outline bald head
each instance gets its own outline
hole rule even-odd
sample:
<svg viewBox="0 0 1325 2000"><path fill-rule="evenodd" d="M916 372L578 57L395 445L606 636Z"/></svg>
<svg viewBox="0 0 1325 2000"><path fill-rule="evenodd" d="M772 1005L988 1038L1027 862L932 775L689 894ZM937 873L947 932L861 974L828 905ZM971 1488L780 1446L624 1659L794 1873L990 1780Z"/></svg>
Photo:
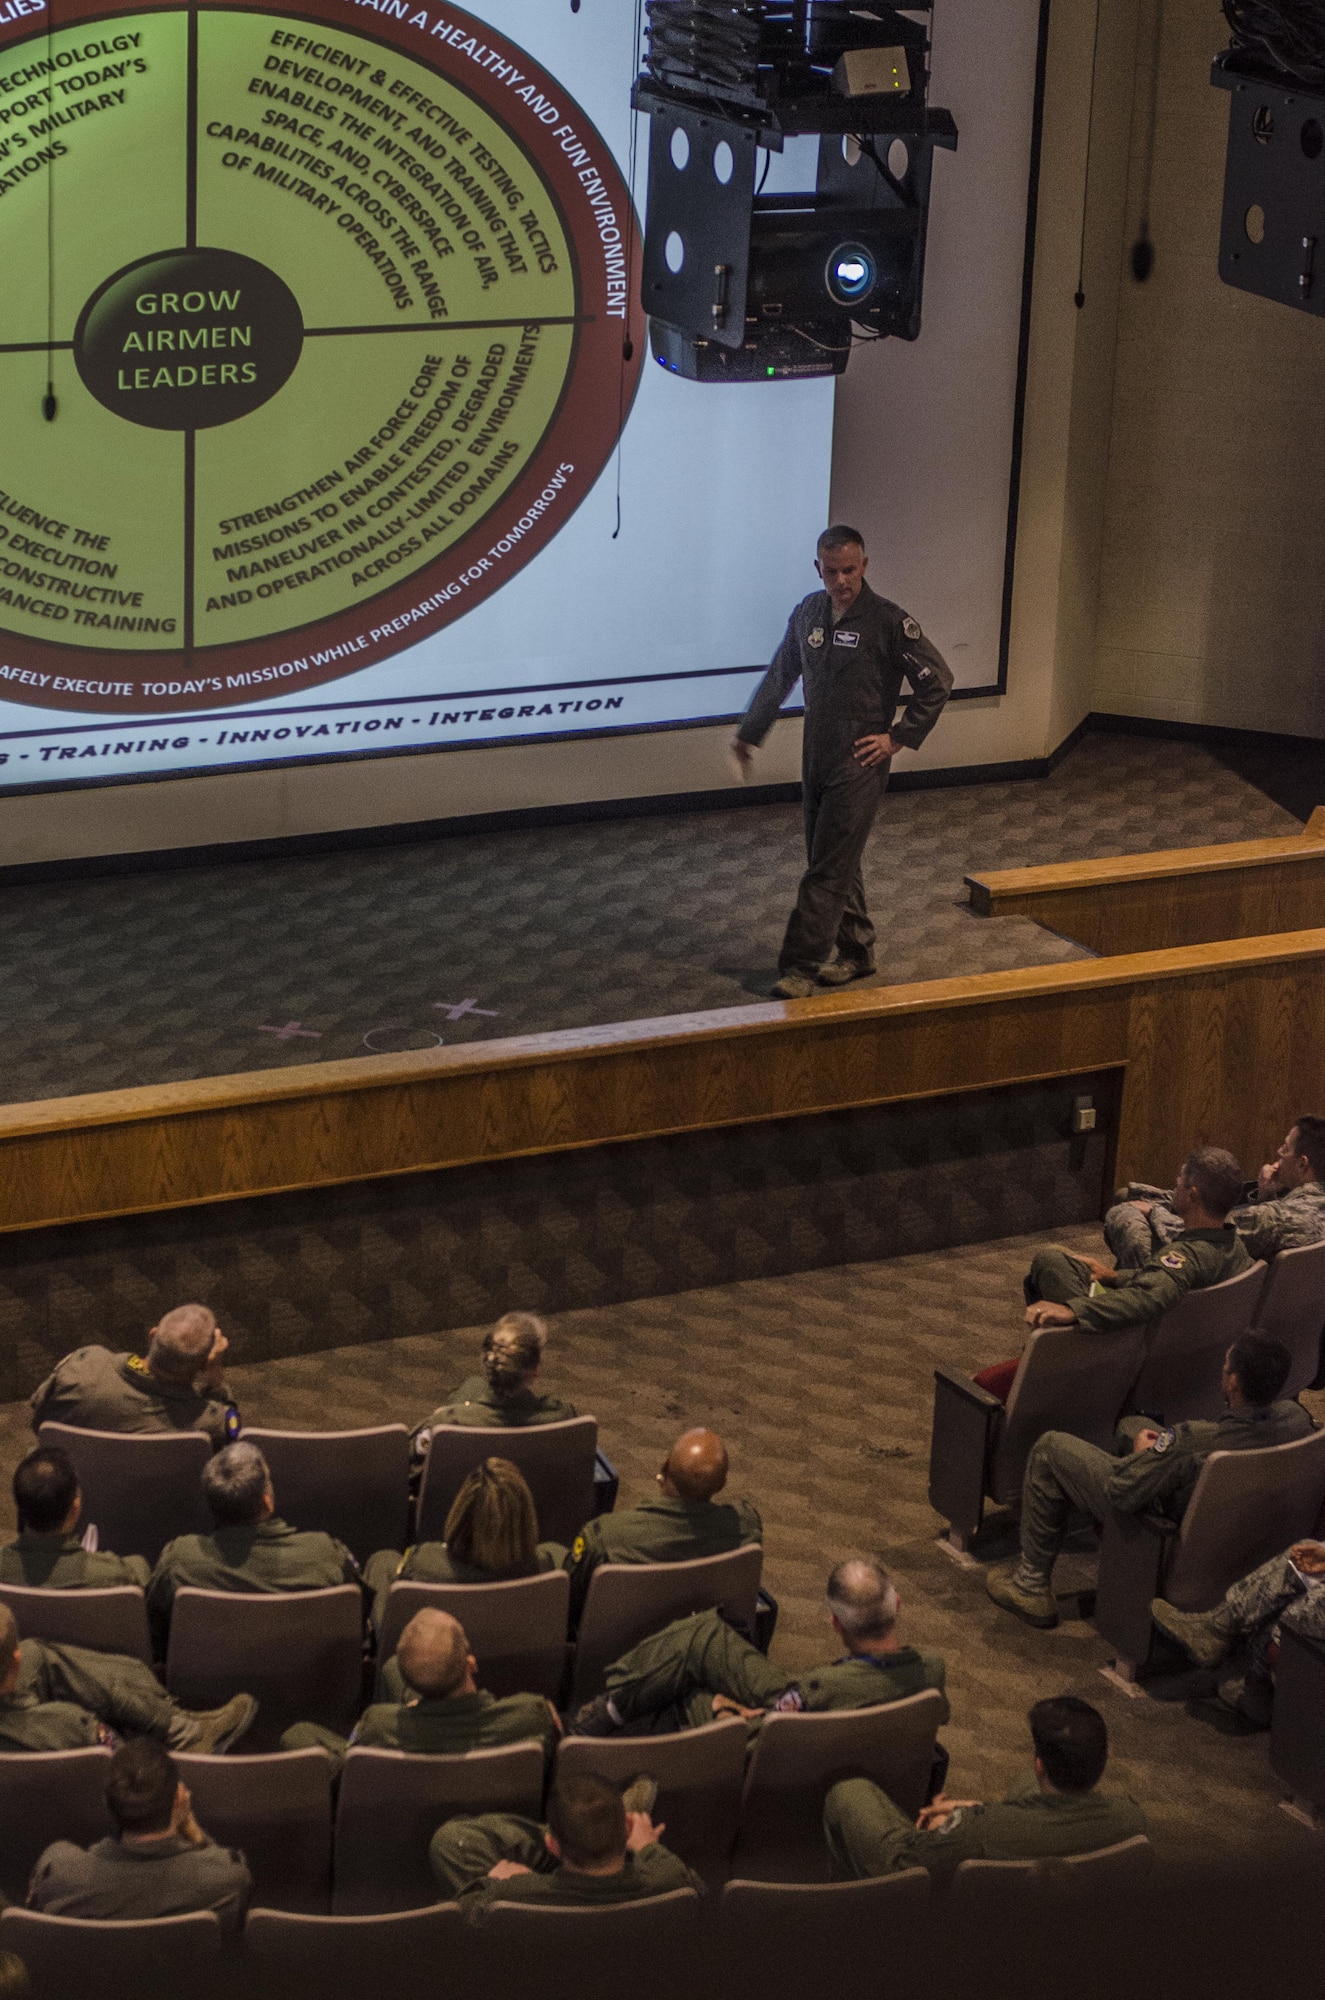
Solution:
<svg viewBox="0 0 1325 2000"><path fill-rule="evenodd" d="M897 1592L888 1573L881 1563L872 1558L855 1558L839 1563L830 1575L827 1590L829 1608L844 1638L853 1645L876 1645L891 1638L897 1620L899 1605Z"/></svg>
<svg viewBox="0 0 1325 2000"><path fill-rule="evenodd" d="M690 1502L708 1501L723 1489L728 1475L728 1455L722 1440L711 1430L695 1428L684 1432L672 1446L658 1476L665 1489Z"/></svg>
<svg viewBox="0 0 1325 2000"><path fill-rule="evenodd" d="M411 1689L427 1698L445 1698L461 1690L467 1678L470 1648L464 1629L452 1615L434 1609L424 1609L415 1614L402 1631L398 1642L397 1657L402 1675Z"/></svg>
<svg viewBox="0 0 1325 2000"><path fill-rule="evenodd" d="M200 1304L190 1303L169 1311L151 1332L147 1360L153 1372L172 1381L191 1382L206 1363L216 1337L218 1323L210 1309Z"/></svg>

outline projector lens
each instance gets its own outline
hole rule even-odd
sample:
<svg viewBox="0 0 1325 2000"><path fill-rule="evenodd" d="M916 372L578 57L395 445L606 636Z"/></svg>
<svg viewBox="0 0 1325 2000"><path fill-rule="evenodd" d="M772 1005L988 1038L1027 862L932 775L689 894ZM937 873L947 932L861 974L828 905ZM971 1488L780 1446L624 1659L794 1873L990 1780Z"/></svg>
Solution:
<svg viewBox="0 0 1325 2000"><path fill-rule="evenodd" d="M826 284L830 296L841 305L854 305L866 299L875 288L877 269L873 256L862 245L849 243L837 246L828 259L826 270Z"/></svg>

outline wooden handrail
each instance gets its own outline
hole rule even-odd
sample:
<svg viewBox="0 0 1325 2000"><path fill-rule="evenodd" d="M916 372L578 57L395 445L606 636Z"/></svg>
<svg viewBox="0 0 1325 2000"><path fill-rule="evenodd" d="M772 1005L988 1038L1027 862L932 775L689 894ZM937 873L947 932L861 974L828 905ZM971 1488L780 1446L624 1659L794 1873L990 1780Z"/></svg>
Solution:
<svg viewBox="0 0 1325 2000"><path fill-rule="evenodd" d="M996 903L1002 899L1077 889L1096 889L1109 885L1263 867L1266 863L1293 863L1325 860L1325 807L1316 807L1303 834L1091 859L1010 870L990 871L964 876L972 906L980 914L991 914Z"/></svg>

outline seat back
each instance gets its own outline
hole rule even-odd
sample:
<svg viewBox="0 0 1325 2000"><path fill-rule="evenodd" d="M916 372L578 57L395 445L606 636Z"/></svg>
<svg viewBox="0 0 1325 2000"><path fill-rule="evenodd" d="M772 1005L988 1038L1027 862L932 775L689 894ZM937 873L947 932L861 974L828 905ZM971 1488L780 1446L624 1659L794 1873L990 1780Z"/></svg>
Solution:
<svg viewBox="0 0 1325 2000"><path fill-rule="evenodd" d="M84 1847L115 1832L104 1800L111 1752L99 1747L67 1750L0 1754L0 1891L13 1902L23 1903L35 1862L47 1846L57 1840L70 1840Z"/></svg>
<svg viewBox="0 0 1325 2000"><path fill-rule="evenodd" d="M463 1585L396 1582L389 1589L378 1642L378 1686L381 1699L381 1669L396 1652L401 1631L418 1610L435 1607L460 1620L480 1668L481 1686L498 1696L524 1692L542 1693L555 1703L559 1698L565 1671L570 1578L561 1570L527 1578Z"/></svg>
<svg viewBox="0 0 1325 2000"><path fill-rule="evenodd" d="M48 1421L39 1427L40 1442L64 1448L74 1463L82 1495L84 1521L97 1525L101 1547L120 1555L140 1554L154 1564L166 1542L182 1534L211 1532L213 1524L200 1492L200 1475L212 1452L211 1440L201 1432L126 1434L88 1430Z"/></svg>
<svg viewBox="0 0 1325 2000"><path fill-rule="evenodd" d="M1320 1725L1325 1708L1325 1647L1284 1623L1280 1631L1269 1755L1271 1768L1297 1798L1304 1799L1318 1810L1325 1809L1325 1734Z"/></svg>
<svg viewBox="0 0 1325 2000"><path fill-rule="evenodd" d="M152 1665L152 1655L143 1590L133 1584L91 1589L37 1589L0 1583L0 1600L13 1611L21 1637L130 1655Z"/></svg>
<svg viewBox="0 0 1325 2000"><path fill-rule="evenodd" d="M829 1857L822 1826L825 1793L840 1779L857 1775L872 1778L908 1817L917 1813L926 1795L943 1701L937 1690L930 1689L895 1702L866 1708L814 1714L770 1714L763 1719L749 1764L742 1797L740 1826L732 1862L732 1873L755 1880L827 1880Z"/></svg>
<svg viewBox="0 0 1325 2000"><path fill-rule="evenodd" d="M562 1740L557 1751L556 1778L595 1774L623 1787L643 1770L657 1781L659 1789L654 1819L666 1825L666 1844L715 1889L726 1879L738 1825L746 1759L747 1727L740 1717L727 1717L705 1726L648 1739L575 1737Z"/></svg>
<svg viewBox="0 0 1325 2000"><path fill-rule="evenodd" d="M280 1994L287 2000L326 2000L329 1995L363 1996L394 1995L435 1990L429 1969L445 1968L443 1991L476 1990L459 1974L473 1934L454 1901L414 1910L354 1917L295 1914L264 1907L251 1908L244 1931L245 1952L259 1972L263 1994Z"/></svg>
<svg viewBox="0 0 1325 2000"><path fill-rule="evenodd" d="M730 1621L752 1631L762 1569L763 1550L760 1544L749 1544L721 1554L674 1563L604 1563L592 1573L578 1630L571 1706L576 1707L603 1691L606 1668L643 1638L689 1613L718 1607Z"/></svg>
<svg viewBox="0 0 1325 2000"><path fill-rule="evenodd" d="M195 1755L175 1753L174 1760L180 1779L190 1790L197 1821L220 1846L242 1850L254 1879L253 1899L282 1910L324 1914L330 1907L332 1843L331 1761L319 1748L271 1754Z"/></svg>
<svg viewBox="0 0 1325 2000"><path fill-rule="evenodd" d="M1164 1578L1164 1596L1184 1610L1205 1610L1217 1604L1232 1584L1303 1536L1311 1536L1325 1500L1325 1433L1325 1429L1289 1443L1259 1449L1212 1453L1202 1467Z"/></svg>
<svg viewBox="0 0 1325 2000"><path fill-rule="evenodd" d="M497 1456L515 1463L533 1493L541 1537L569 1545L594 1509L593 1472L597 1446L597 1420L585 1416L545 1425L505 1428L438 1426L432 1432L418 1497L414 1540L444 1540L444 1521L465 1477L488 1457Z"/></svg>
<svg viewBox="0 0 1325 2000"><path fill-rule="evenodd" d="M181 1587L174 1598L166 1667L166 1688L184 1708L214 1709L242 1689L258 1698L259 1714L244 1743L247 1751L275 1750L282 1731L296 1721L313 1721L347 1735L361 1707L363 1610L361 1591L353 1584L302 1592L245 1595Z"/></svg>
<svg viewBox="0 0 1325 2000"><path fill-rule="evenodd" d="M1084 1853L1044 1860L1039 1864L1046 1881L1053 1890L1098 1903L1104 1899L1124 1901L1134 1896L1148 1878L1153 1867L1154 1851L1149 1838L1142 1833L1110 1846Z"/></svg>
<svg viewBox="0 0 1325 2000"><path fill-rule="evenodd" d="M1219 1284L1188 1293L1149 1329L1146 1357L1132 1389L1128 1407L1161 1418L1165 1424L1218 1417L1225 1407L1220 1383L1226 1348L1251 1326L1266 1278L1266 1264L1257 1261L1246 1271Z"/></svg>
<svg viewBox="0 0 1325 2000"><path fill-rule="evenodd" d="M12 1907L0 1913L0 1947L19 1956L28 1971L34 1996L96 1995L96 2000L179 2000L180 1994L210 1993L221 1955L221 1933L218 1917L209 1912L143 1920L90 1920L47 1915Z"/></svg>
<svg viewBox="0 0 1325 2000"><path fill-rule="evenodd" d="M539 2000L583 2000L590 1968L592 1985L600 1991L629 1991L633 2000L672 2000L693 1976L700 1939L701 1903L695 1890L683 1887L663 1895L627 1903L580 1907L496 1901L487 1912L482 1934L484 1968L489 1974L487 1990L495 1994L515 1994L529 1987L531 1967Z"/></svg>
<svg viewBox="0 0 1325 2000"><path fill-rule="evenodd" d="M880 1990L880 1963L887 1962L886 1992L900 1994L933 1991L935 1903L927 1870L915 1867L891 1875L859 1881L812 1883L770 1883L735 1878L725 1885L718 1911L723 1963L729 1970L729 1993L817 1994L824 1988L824 1968L832 1966L836 1992L873 1994Z"/></svg>
<svg viewBox="0 0 1325 2000"><path fill-rule="evenodd" d="M1122 1329L1103 1337L1072 1328L1045 1327L1029 1332L991 1456L988 1484L989 1496L1005 1505L1019 1500L1026 1462L1036 1442L1048 1430L1060 1430L1106 1449L1110 1445L1116 1423L1146 1354L1143 1328Z"/></svg>
<svg viewBox="0 0 1325 2000"><path fill-rule="evenodd" d="M409 1472L409 1433L402 1423L345 1431L309 1432L245 1429L242 1436L262 1450L271 1472L278 1513L298 1529L323 1531L343 1542L361 1562L381 1548L403 1548L408 1538Z"/></svg>
<svg viewBox="0 0 1325 2000"><path fill-rule="evenodd" d="M545 1757L540 1743L526 1742L456 1755L434 1755L355 1747L347 1755L341 1777L335 1820L333 1912L337 1915L356 1915L426 1906L438 1899L427 1856L432 1833L448 1818L498 1812L537 1817L541 1809Z"/></svg>
<svg viewBox="0 0 1325 2000"><path fill-rule="evenodd" d="M1325 1239L1318 1243L1278 1252L1272 1261L1255 1314L1255 1327L1288 1347L1293 1363L1282 1395L1293 1398L1314 1381L1321 1364L1322 1333L1325 1329Z"/></svg>

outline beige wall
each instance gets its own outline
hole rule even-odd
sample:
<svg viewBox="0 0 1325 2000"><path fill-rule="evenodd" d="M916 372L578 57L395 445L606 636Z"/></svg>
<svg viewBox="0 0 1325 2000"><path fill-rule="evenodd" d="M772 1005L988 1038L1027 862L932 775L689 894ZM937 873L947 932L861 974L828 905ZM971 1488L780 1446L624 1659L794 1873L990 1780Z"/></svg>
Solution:
<svg viewBox="0 0 1325 2000"><path fill-rule="evenodd" d="M1097 659L1090 706L1100 711L1325 737L1325 507L1321 500L1325 442L1325 328L1317 318L1221 285L1216 268L1229 97L1208 85L1210 60L1228 40L1220 11L1207 0L1165 0L1152 206L1155 270L1145 286L1123 279L1101 576ZM1140 196L1140 131L1138 115L1123 254L1134 230ZM1150 33L1144 26L1138 46L1148 61Z"/></svg>

